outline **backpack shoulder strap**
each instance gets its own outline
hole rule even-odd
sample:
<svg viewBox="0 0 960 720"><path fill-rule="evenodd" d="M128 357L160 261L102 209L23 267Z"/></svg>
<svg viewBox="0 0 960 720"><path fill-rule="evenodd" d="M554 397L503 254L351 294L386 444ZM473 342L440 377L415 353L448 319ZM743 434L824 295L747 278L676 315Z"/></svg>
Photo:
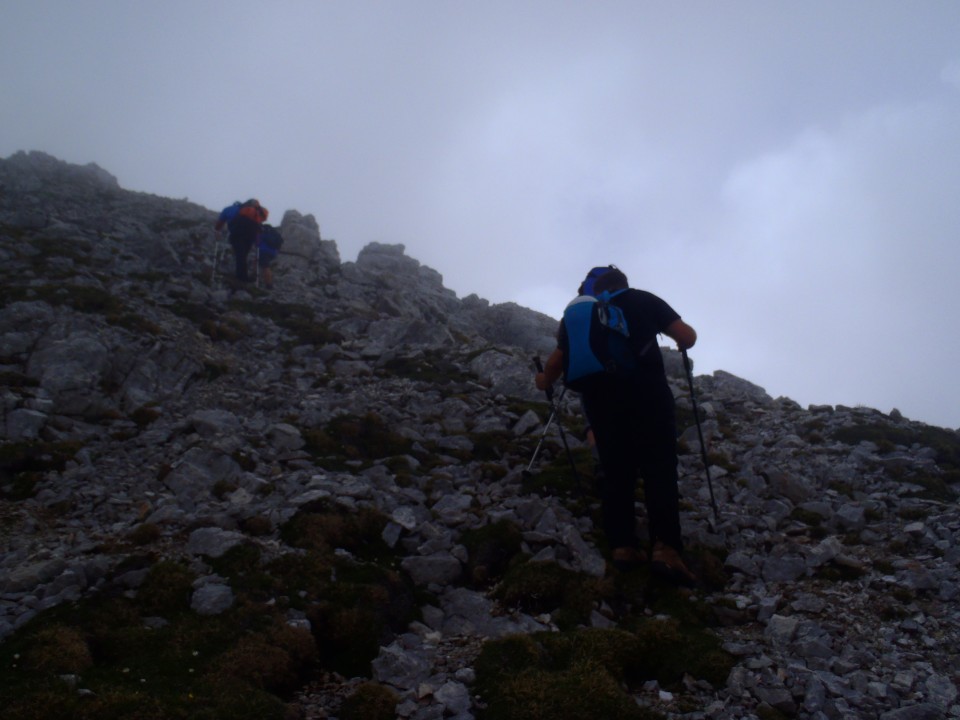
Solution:
<svg viewBox="0 0 960 720"><path fill-rule="evenodd" d="M629 328L624 314L622 309L616 305L610 302L612 298L626 291L625 289L612 292L606 291L601 292L597 298L599 304L598 311L598 318L600 323L605 327L626 337L630 335Z"/></svg>

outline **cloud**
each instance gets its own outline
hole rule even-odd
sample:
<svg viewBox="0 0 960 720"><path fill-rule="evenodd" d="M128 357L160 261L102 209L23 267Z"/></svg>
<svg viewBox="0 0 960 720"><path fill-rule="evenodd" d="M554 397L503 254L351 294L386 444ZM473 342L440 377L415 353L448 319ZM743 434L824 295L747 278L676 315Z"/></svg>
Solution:
<svg viewBox="0 0 960 720"><path fill-rule="evenodd" d="M698 371L728 370L804 402L891 405L936 421L960 426L957 397L931 392L927 379L949 387L949 374L930 363L957 360L954 338L937 318L957 309L951 275L956 263L960 62L955 54L960 3L934 0L915 7L900 2L783 4L748 0L656 4L617 0L600 3L514 2L313 3L290 0L273 4L170 1L160 6L104 0L76 3L37 0L12 6L0 31L0 153L40 149L76 163L98 162L128 188L194 200L213 209L256 194L278 219L287 208L313 214L347 261L370 241L403 243L411 256L437 270L461 297L473 292L494 302L516 301L557 317L590 266L615 262L639 285L665 296L700 332Z"/></svg>
<svg viewBox="0 0 960 720"><path fill-rule="evenodd" d="M941 72L940 77L943 82L953 86L958 89L960 89L960 60L953 60L945 65Z"/></svg>
<svg viewBox="0 0 960 720"><path fill-rule="evenodd" d="M960 246L954 240L960 223L960 206L953 200L960 178L955 148L960 147L960 102L942 97L933 102L877 108L847 118L834 129L808 129L783 149L757 158L733 170L724 188L725 210L717 240L701 273L705 279L712 268L725 268L724 296L706 309L708 323L726 336L712 362L741 369L745 376L803 402L897 404L902 411L920 412L938 392L953 407L960 405L960 391L930 382L923 368L960 365L960 344L944 327L944 319L960 314L960 295L952 278L960 262ZM951 414L948 409L939 416L944 423Z"/></svg>

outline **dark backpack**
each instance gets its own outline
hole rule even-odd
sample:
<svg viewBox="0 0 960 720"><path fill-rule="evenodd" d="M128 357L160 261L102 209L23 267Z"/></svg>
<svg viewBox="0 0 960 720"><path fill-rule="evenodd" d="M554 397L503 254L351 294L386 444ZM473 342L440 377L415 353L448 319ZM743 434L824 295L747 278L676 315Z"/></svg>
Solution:
<svg viewBox="0 0 960 720"><path fill-rule="evenodd" d="M262 207L257 200L252 199L242 203L236 202L223 213L230 215L227 225L231 235L245 238L252 241L262 224L266 219L268 214L267 209Z"/></svg>
<svg viewBox="0 0 960 720"><path fill-rule="evenodd" d="M266 245L274 250L279 252L282 246L284 241L282 236L278 229L269 224L263 224L261 229L260 238L260 243Z"/></svg>
<svg viewBox="0 0 960 720"><path fill-rule="evenodd" d="M565 385L573 391L581 392L588 388L596 378L601 376L626 377L639 367L641 358L656 344L654 340L641 350L636 348L622 309L609 301L626 290L620 290L613 292L602 291L598 296L582 295L574 299L565 309L563 318L567 337L567 347L563 357Z"/></svg>

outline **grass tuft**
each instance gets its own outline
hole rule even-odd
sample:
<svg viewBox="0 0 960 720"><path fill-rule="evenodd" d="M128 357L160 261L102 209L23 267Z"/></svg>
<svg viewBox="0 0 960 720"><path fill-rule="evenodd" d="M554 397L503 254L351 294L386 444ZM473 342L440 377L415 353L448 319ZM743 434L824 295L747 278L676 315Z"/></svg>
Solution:
<svg viewBox="0 0 960 720"><path fill-rule="evenodd" d="M399 698L393 690L374 682L368 682L360 685L341 705L339 717L343 720L392 720L396 717L395 711Z"/></svg>
<svg viewBox="0 0 960 720"><path fill-rule="evenodd" d="M551 562L524 562L512 565L492 595L507 608L517 608L529 614L551 613L554 621L560 628L570 628L587 622L595 603L601 596L600 586L597 579L569 570Z"/></svg>
<svg viewBox="0 0 960 720"><path fill-rule="evenodd" d="M522 535L520 528L515 524L507 520L501 520L479 528L466 530L461 535L460 542L467 549L469 557L467 569L474 585L478 587L484 587L500 579L506 571L510 563L521 553Z"/></svg>
<svg viewBox="0 0 960 720"><path fill-rule="evenodd" d="M637 645L628 635L619 631L590 630L571 633L512 636L486 643L475 665L477 676L475 689L485 708L479 716L485 720L579 720L586 717L652 720L663 718L660 714L640 707L624 688L625 677L624 664L630 651Z"/></svg>

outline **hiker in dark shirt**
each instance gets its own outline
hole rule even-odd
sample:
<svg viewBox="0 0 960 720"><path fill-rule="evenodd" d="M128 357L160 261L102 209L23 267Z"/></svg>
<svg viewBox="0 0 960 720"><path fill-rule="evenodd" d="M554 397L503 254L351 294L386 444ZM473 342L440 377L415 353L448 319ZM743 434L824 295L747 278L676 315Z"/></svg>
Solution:
<svg viewBox="0 0 960 720"><path fill-rule="evenodd" d="M235 274L238 281L246 283L250 281L248 269L248 255L256 243L262 224L268 217L268 210L262 206L256 199L251 199L243 203L236 202L222 210L215 225L215 229L219 234L226 225L229 231L229 241L232 248L235 260Z"/></svg>
<svg viewBox="0 0 960 720"><path fill-rule="evenodd" d="M685 585L697 581L681 557L683 546L680 523L674 402L656 340L658 334L663 333L674 339L681 350L693 347L697 333L664 301L652 293L628 288L627 278L620 270L611 267L596 280L591 294L624 290L609 301L623 311L634 348L653 347L654 352L641 352L642 361L624 377L598 373L581 390L584 409L595 438L604 475L601 491L603 525L614 565L624 570L646 561L635 533L634 496L637 472L643 478L650 537L651 569ZM558 345L535 380L538 389L546 390L565 374L565 356L571 352L566 328L562 320L558 332Z"/></svg>

